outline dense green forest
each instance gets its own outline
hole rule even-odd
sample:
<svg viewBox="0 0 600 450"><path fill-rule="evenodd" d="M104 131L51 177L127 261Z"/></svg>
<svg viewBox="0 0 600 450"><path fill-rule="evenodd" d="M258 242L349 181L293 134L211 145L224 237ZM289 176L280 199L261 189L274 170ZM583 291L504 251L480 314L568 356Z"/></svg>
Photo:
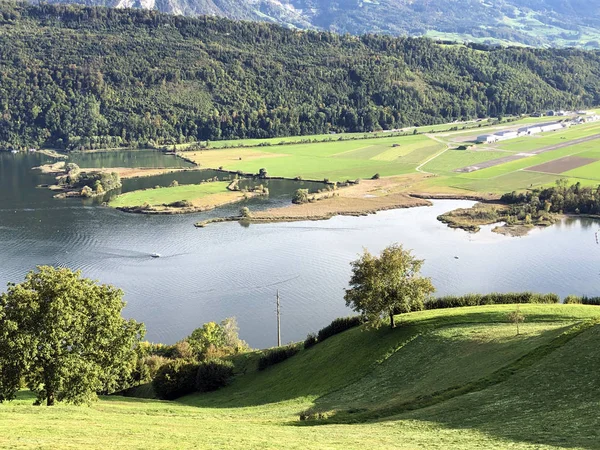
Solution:
<svg viewBox="0 0 600 450"><path fill-rule="evenodd" d="M289 30L272 24L239 22L210 17L190 18L160 14L154 11L94 8L71 5L40 5L0 3L0 148L43 146L67 149L159 145L209 139L258 138L346 131L367 131L446 122L457 119L527 113L546 108L576 108L600 103L600 53L572 49L550 50L452 45L443 45L427 39L368 35L359 37L322 32Z"/></svg>

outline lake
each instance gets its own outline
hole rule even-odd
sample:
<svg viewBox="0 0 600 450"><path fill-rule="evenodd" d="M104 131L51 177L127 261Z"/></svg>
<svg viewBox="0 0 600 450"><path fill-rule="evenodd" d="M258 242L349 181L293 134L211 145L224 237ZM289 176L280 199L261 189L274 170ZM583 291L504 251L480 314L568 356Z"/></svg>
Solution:
<svg viewBox="0 0 600 450"><path fill-rule="evenodd" d="M527 237L514 238L493 234L489 226L477 235L448 228L435 219L442 212L474 203L463 201L437 201L430 207L387 211L365 217L337 217L327 221L251 225L246 227L234 222L210 225L201 229L194 228L193 223L206 218L237 213L239 205L193 215L158 216L127 214L78 199L53 200L51 191L34 186L52 182L52 177L29 169L50 160L39 154L0 154L0 291L10 282L20 282L28 270L44 264L81 269L84 275L123 288L127 304L125 315L146 323L148 340L172 344L206 322L235 316L240 326L240 336L255 348L276 345L275 295L279 288L282 305L282 341L288 342L302 339L337 317L351 314L342 297L350 275L350 263L364 247L375 253L394 242L402 243L426 260L423 271L431 277L440 295L479 292L528 290L583 295L600 295L600 248L594 239L599 223L586 219L567 219L550 228L534 231ZM74 157L93 160L97 167L136 165L142 159L145 165L157 167L183 167L183 161L171 155L140 151L115 154L99 153ZM316 191L318 184L269 179L270 199L251 199L249 204L252 210L288 204L294 190L301 185ZM171 183L173 174L124 181L123 191ZM202 177L226 176L208 172L174 175L179 182L200 182ZM156 251L162 258L151 258Z"/></svg>

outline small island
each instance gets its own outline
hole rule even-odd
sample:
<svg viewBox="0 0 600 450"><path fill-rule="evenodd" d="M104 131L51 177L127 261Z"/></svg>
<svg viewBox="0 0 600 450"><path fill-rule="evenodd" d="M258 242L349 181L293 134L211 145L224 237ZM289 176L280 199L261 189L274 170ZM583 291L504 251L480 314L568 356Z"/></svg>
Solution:
<svg viewBox="0 0 600 450"><path fill-rule="evenodd" d="M478 232L482 225L501 224L491 231L512 236L523 236L536 227L546 227L556 223L563 215L585 216L597 218L600 211L600 199L598 188L584 187L578 182L569 186L567 179L559 179L554 187L535 189L523 193L512 192L503 195L498 202L478 203L471 208L462 208L454 210L439 216L438 219L452 228L460 228L470 232Z"/></svg>
<svg viewBox="0 0 600 450"><path fill-rule="evenodd" d="M189 185L179 185L176 180L168 187L158 187L134 191L119 195L111 200L108 205L119 210L126 212L145 214L179 214L200 212L214 209L218 207L242 201L257 196L268 195L268 190L261 185L251 190L239 190L238 179L232 182L212 181Z"/></svg>

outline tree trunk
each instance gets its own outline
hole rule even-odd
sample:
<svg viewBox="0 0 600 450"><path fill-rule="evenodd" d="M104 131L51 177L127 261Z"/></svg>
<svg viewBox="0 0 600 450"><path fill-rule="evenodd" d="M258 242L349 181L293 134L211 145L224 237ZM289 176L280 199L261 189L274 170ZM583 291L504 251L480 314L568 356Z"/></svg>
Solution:
<svg viewBox="0 0 600 450"><path fill-rule="evenodd" d="M47 391L47 406L54 406L55 402L55 398L54 393L53 391Z"/></svg>
<svg viewBox="0 0 600 450"><path fill-rule="evenodd" d="M46 402L47 406L54 406L55 402L55 390L52 382L51 377L48 372L54 373L50 369L46 369L44 380L44 387L46 395Z"/></svg>
<svg viewBox="0 0 600 450"><path fill-rule="evenodd" d="M394 312L392 311L391 310L389 314L390 318L390 325L391 329L394 329L395 327Z"/></svg>

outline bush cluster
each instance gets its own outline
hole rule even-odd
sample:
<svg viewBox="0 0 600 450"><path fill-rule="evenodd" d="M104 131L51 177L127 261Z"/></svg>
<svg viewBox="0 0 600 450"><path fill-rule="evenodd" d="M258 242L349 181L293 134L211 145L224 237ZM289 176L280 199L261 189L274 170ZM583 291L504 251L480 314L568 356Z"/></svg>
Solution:
<svg viewBox="0 0 600 450"><path fill-rule="evenodd" d="M173 400L185 395L189 394L195 391L196 380L199 364L183 359L178 359L161 366L156 375L152 383L155 393L160 399L169 400Z"/></svg>
<svg viewBox="0 0 600 450"><path fill-rule="evenodd" d="M194 205L188 200L179 200L181 201L176 201L165 205L169 207L180 208L184 208L191 207Z"/></svg>
<svg viewBox="0 0 600 450"><path fill-rule="evenodd" d="M308 334L304 342L304 349L308 349L312 347L318 343L317 335L313 333L309 333L311 334Z"/></svg>
<svg viewBox="0 0 600 450"><path fill-rule="evenodd" d="M290 345L283 347L275 348L267 351L261 356L258 362L258 370L264 370L269 367L273 365L277 364L293 356L299 351L298 347Z"/></svg>
<svg viewBox="0 0 600 450"><path fill-rule="evenodd" d="M435 309L485 305L504 304L527 303L533 303L554 304L560 302L560 297L555 294L543 294L528 292L520 293L501 293L479 294L468 294L460 296L446 296L428 300L425 304L425 309L430 310Z"/></svg>
<svg viewBox="0 0 600 450"><path fill-rule="evenodd" d="M317 337L318 342L321 342L326 339L332 336L354 327L361 325L363 322L363 318L359 316L351 316L353 317L338 318L334 320L327 326L319 330Z"/></svg>
<svg viewBox="0 0 600 450"><path fill-rule="evenodd" d="M593 297L569 295L565 298L564 303L567 304L576 304L595 305L600 306L600 297Z"/></svg>
<svg viewBox="0 0 600 450"><path fill-rule="evenodd" d="M215 359L200 363L197 371L196 380L196 389L201 392L213 391L225 386L229 383L234 371L234 366L232 362Z"/></svg>

